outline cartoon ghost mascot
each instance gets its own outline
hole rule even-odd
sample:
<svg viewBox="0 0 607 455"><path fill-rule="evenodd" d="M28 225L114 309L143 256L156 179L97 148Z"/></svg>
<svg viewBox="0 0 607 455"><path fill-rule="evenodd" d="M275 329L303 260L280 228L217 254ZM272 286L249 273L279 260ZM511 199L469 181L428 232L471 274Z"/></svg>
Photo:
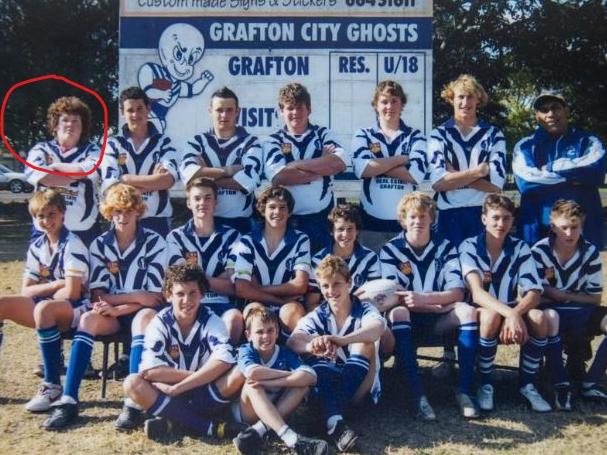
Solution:
<svg viewBox="0 0 607 455"><path fill-rule="evenodd" d="M194 74L194 66L203 56L205 48L204 39L200 31L191 25L183 23L171 24L165 29L160 37L158 47L158 53L161 64L148 62L141 66L138 75L138 83L152 101L152 112L150 118L160 132L166 129L166 117L170 108L177 102L178 98L190 98L201 94L214 77L210 71L204 70L199 78L191 82L187 82Z"/></svg>

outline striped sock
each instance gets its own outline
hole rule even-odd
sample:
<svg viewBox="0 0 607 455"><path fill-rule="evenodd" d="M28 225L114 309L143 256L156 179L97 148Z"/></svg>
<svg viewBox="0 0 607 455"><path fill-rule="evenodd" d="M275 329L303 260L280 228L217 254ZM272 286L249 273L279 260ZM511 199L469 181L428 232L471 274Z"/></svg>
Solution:
<svg viewBox="0 0 607 455"><path fill-rule="evenodd" d="M341 386L339 392L339 402L344 410L352 400L356 392L364 380L369 371L369 359L362 355L356 354L352 354L347 360L341 374Z"/></svg>
<svg viewBox="0 0 607 455"><path fill-rule="evenodd" d="M521 350L519 366L520 380L519 387L523 387L528 384L533 382L539 369L541 360L543 356L544 350L547 344L547 337L539 337L529 336L528 341L522 346Z"/></svg>
<svg viewBox="0 0 607 455"><path fill-rule="evenodd" d="M61 362L61 349L62 345L61 340L61 335L57 326L47 328L39 329L38 328L37 333L44 366L44 378L45 382L53 384L60 384Z"/></svg>
<svg viewBox="0 0 607 455"><path fill-rule="evenodd" d="M459 374L459 393L464 393L470 395L472 392L472 387L474 372L474 364L479 341L478 326L476 322L460 324L458 338L458 352Z"/></svg>
<svg viewBox="0 0 607 455"><path fill-rule="evenodd" d="M485 338L481 336L479 339L478 354L478 364L481 382L481 384L492 384L492 376L494 369L494 363L497 350L498 341L497 338Z"/></svg>
<svg viewBox="0 0 607 455"><path fill-rule="evenodd" d="M144 335L143 334L139 335L133 335L131 343L131 352L129 360L129 373L131 374L138 373L144 346Z"/></svg>
<svg viewBox="0 0 607 455"><path fill-rule="evenodd" d="M336 370L332 364L324 360L319 360L312 366L317 375L317 387L320 400L320 404L323 415L325 419L335 415L342 415L343 409L338 401L338 392L337 388L340 380L340 373Z"/></svg>
<svg viewBox="0 0 607 455"><path fill-rule="evenodd" d="M69 396L78 402L78 393L81 381L83 377L91 358L94 342L92 335L78 330L74 336L72 346L66 377L64 395Z"/></svg>

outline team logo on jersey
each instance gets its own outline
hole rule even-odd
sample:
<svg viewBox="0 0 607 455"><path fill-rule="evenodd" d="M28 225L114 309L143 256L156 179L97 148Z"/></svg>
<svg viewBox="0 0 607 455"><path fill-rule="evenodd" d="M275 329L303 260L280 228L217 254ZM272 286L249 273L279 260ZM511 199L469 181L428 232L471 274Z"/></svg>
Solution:
<svg viewBox="0 0 607 455"><path fill-rule="evenodd" d="M549 283L552 287L556 283L556 279L554 267L549 267L545 269L544 277Z"/></svg>
<svg viewBox="0 0 607 455"><path fill-rule="evenodd" d="M153 153L152 158L154 163L156 163L160 161L160 153L161 152L157 151Z"/></svg>
<svg viewBox="0 0 607 455"><path fill-rule="evenodd" d="M46 154L45 157L46 165L52 165L54 160L52 155L48 154Z"/></svg>
<svg viewBox="0 0 607 455"><path fill-rule="evenodd" d="M488 284L492 282L492 273L489 271L484 271L483 274L483 282L484 284Z"/></svg>
<svg viewBox="0 0 607 455"><path fill-rule="evenodd" d="M185 257L187 267L188 266L194 266L198 264L198 253L196 252L186 252L184 257Z"/></svg>
<svg viewBox="0 0 607 455"><path fill-rule="evenodd" d="M121 165L126 165L128 156L127 153L120 153L118 159L118 164Z"/></svg>
<svg viewBox="0 0 607 455"><path fill-rule="evenodd" d="M281 150L283 154L291 154L292 152L292 144L290 143L282 143L281 146Z"/></svg>
<svg viewBox="0 0 607 455"><path fill-rule="evenodd" d="M372 143L370 146L369 150L374 154L377 154L381 152L381 147L380 143Z"/></svg>
<svg viewBox="0 0 607 455"><path fill-rule="evenodd" d="M434 261L436 270L439 271L443 268L444 264L444 262L442 258L435 258L435 260Z"/></svg>
<svg viewBox="0 0 607 455"><path fill-rule="evenodd" d="M399 270L405 275L410 275L412 272L412 267L410 262L408 261L404 262L401 262L399 266Z"/></svg>
<svg viewBox="0 0 607 455"><path fill-rule="evenodd" d="M171 345L169 349L169 356L175 361L177 361L179 359L180 355L180 350L178 345Z"/></svg>
<svg viewBox="0 0 607 455"><path fill-rule="evenodd" d="M146 270L148 266L148 259L145 257L140 257L137 262L139 269L144 270Z"/></svg>
<svg viewBox="0 0 607 455"><path fill-rule="evenodd" d="M41 264L39 268L39 274L41 278L46 279L50 277L50 271L48 267L49 266L43 265Z"/></svg>
<svg viewBox="0 0 607 455"><path fill-rule="evenodd" d="M286 262L286 269L290 271L292 271L294 267L295 263L295 258L288 258Z"/></svg>
<svg viewBox="0 0 607 455"><path fill-rule="evenodd" d="M120 270L119 263L115 261L111 261L107 263L108 272L109 271L112 275L116 275L118 274Z"/></svg>
<svg viewBox="0 0 607 455"><path fill-rule="evenodd" d="M564 152L567 157L570 158L574 158L577 156L576 149L574 146L570 146L570 147L565 148Z"/></svg>

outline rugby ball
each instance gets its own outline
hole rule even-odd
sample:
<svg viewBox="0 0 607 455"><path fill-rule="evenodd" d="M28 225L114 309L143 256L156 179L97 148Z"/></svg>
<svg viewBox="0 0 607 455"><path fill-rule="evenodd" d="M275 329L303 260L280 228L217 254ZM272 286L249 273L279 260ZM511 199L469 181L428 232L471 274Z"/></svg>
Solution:
<svg viewBox="0 0 607 455"><path fill-rule="evenodd" d="M375 280L369 281L359 288L355 293L362 301L366 301L372 304L381 312L386 311L395 306L399 303L399 296L395 294L395 292L402 289L395 281L387 279L377 279Z"/></svg>

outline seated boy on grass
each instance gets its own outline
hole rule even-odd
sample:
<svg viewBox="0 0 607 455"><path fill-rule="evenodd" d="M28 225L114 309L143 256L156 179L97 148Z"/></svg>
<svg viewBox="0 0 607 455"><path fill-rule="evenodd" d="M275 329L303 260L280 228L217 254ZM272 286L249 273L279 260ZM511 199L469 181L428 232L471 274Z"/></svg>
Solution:
<svg viewBox="0 0 607 455"><path fill-rule="evenodd" d="M156 418L145 420L144 430L149 439L158 439L168 435L174 423L198 436L233 437L245 426L217 420L212 417L222 408L228 405L230 398L240 391L244 380L236 365L236 353L230 342L225 325L219 317L200 303L203 295L208 289L208 283L202 270L197 266L175 265L168 268L165 280L164 294L171 305L157 314L147 328L145 335L144 350L139 374L130 374L123 385L128 397Z"/></svg>
<svg viewBox="0 0 607 455"><path fill-rule="evenodd" d="M43 361L44 379L37 393L25 406L26 410L33 412L41 412L49 410L52 404L61 397L62 391L60 376L62 364L61 355L61 332L66 332L78 326L81 315L90 309L87 287L89 264L88 251L80 238L68 231L64 224L64 218L66 207L64 199L59 190L53 188L36 192L29 201L29 210L43 234L35 238L30 244L27 254L21 295L0 296L0 321L8 319L28 328L36 328ZM0 346L2 342L2 333L0 329Z"/></svg>
<svg viewBox="0 0 607 455"><path fill-rule="evenodd" d="M350 294L351 280L349 267L343 259L330 254L320 262L316 269L316 277L325 300L313 311L302 318L286 344L298 354L308 356L308 362L314 369L318 377L317 385L323 419L326 421L327 432L339 451L346 452L353 448L359 436L345 423L343 414L350 406L360 404L367 399L377 404L380 393L378 350L379 340L386 327L386 323L375 307Z"/></svg>
<svg viewBox="0 0 607 455"><path fill-rule="evenodd" d="M273 430L289 448L302 455L307 454L325 455L328 450L328 444L323 440L307 438L294 432L284 420L292 413L307 395L310 387L316 384L316 374L312 368L304 364L299 357L287 348L276 344L279 334L279 325L277 315L267 308L252 308L247 315L245 333L248 343L240 347L238 362L240 370L246 379L239 402L234 405L234 413L238 420L252 425L240 432L234 440L235 447L244 455L257 454L263 443L263 437L269 429Z"/></svg>
<svg viewBox="0 0 607 455"><path fill-rule="evenodd" d="M565 368L562 359L563 344L561 338L575 344L585 341L589 335L598 335L607 333L607 308L600 306L603 286L602 263L600 254L596 247L582 237L582 228L586 216L582 208L577 202L570 200L559 200L554 204L550 216L551 231L548 237L539 241L533 246L532 251L544 289L541 308L546 309L550 315L549 324L548 343L546 349L546 367L549 373L553 389L552 401L556 409L568 411L572 409L571 378ZM604 337L598 348L593 362L588 372L581 378L582 384L580 395L585 398L607 402L607 394L598 384L603 376L607 367L607 338ZM568 364L582 363L584 359L571 359L579 353L568 349Z"/></svg>

